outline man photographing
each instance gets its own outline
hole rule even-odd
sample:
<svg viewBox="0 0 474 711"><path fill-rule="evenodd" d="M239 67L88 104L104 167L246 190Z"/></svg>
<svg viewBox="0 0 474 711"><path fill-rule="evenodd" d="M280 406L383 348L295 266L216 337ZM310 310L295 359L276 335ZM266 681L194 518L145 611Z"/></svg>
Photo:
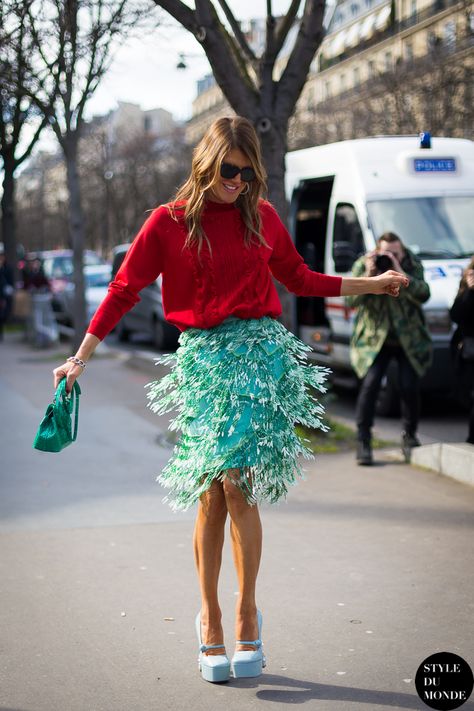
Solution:
<svg viewBox="0 0 474 711"><path fill-rule="evenodd" d="M432 356L431 338L426 327L421 305L430 298L430 289L424 278L422 264L410 250L404 246L399 236L391 232L386 232L377 241L376 249L359 258L353 265L352 272L354 276L374 276L390 269L397 271L408 277L410 285L400 293L399 299L381 299L376 295L359 295L346 298L348 305L358 307L351 342L351 362L356 373L362 380L356 406L357 435L358 439L357 460L360 465L371 465L373 461L371 440L376 404L382 380L392 359L398 362L398 382L400 394L403 425L402 446L405 457L408 461L411 449L420 444L417 435L419 416L419 381L431 364Z"/></svg>

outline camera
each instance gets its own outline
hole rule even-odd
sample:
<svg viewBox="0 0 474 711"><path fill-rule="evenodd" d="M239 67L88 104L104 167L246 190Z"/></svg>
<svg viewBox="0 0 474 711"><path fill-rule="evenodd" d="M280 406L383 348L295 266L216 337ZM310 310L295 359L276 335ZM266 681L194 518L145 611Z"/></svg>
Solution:
<svg viewBox="0 0 474 711"><path fill-rule="evenodd" d="M391 259L386 255L378 254L375 258L375 264L378 272L383 273L393 268L393 263Z"/></svg>

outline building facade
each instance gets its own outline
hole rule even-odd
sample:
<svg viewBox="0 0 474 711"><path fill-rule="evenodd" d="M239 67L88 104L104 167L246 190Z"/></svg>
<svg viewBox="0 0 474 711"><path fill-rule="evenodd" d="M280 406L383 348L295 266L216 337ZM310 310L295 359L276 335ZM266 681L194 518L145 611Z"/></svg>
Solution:
<svg viewBox="0 0 474 711"><path fill-rule="evenodd" d="M341 0L327 12L325 20L325 36L316 55L290 125L289 145L293 148L377 133L417 132L422 129L457 136L473 138L472 88L474 37L474 15L470 2L453 0ZM193 104L193 114L186 131L186 139L195 143L215 117L232 113L219 88L209 79L198 88L198 94ZM441 109L443 104L456 109L449 114Z"/></svg>

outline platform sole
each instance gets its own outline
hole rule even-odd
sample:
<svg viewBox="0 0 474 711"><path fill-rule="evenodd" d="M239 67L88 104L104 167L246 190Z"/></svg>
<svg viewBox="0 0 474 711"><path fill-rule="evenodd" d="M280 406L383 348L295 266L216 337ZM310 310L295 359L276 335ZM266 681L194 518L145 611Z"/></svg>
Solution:
<svg viewBox="0 0 474 711"><path fill-rule="evenodd" d="M202 674L202 678L207 681L213 683L224 682L229 680L230 676L230 665L209 666L204 664L199 663L199 670Z"/></svg>
<svg viewBox="0 0 474 711"><path fill-rule="evenodd" d="M244 662L246 661L238 661L231 664L231 668L232 674L234 678L239 678L256 677L261 675L264 665L263 660L259 660Z"/></svg>

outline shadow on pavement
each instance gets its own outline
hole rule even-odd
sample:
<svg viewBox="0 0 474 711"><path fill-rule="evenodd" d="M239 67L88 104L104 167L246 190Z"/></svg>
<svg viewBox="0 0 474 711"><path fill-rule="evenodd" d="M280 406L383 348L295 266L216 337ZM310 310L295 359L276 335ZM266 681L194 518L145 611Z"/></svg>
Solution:
<svg viewBox="0 0 474 711"><path fill-rule="evenodd" d="M359 703L366 705L375 705L403 709L424 709L428 708L416 695L369 689L322 684L283 676L269 674L263 677L260 683L255 680L249 679L245 680L239 679L237 683L232 683L233 688L252 688L263 684L293 688L276 690L264 689L256 692L257 698L262 701L268 701L291 704L302 704L314 700L322 701L323 700ZM474 704L465 702L462 706L463 711L474 711Z"/></svg>

